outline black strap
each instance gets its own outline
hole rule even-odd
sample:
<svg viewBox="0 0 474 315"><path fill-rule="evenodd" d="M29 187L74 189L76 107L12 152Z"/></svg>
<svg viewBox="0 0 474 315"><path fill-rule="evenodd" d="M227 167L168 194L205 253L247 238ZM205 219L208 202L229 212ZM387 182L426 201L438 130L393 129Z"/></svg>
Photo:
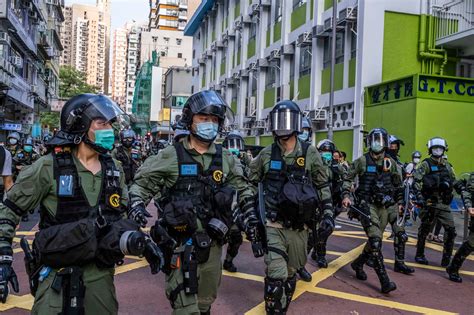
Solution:
<svg viewBox="0 0 474 315"><path fill-rule="evenodd" d="M6 150L3 146L2 146L0 146L0 171L3 172L6 155L5 149ZM2 175L1 172L0 175Z"/></svg>
<svg viewBox="0 0 474 315"><path fill-rule="evenodd" d="M270 246L268 246L267 250L278 254L284 258L284 259L287 263L289 262L289 258L286 252L278 248Z"/></svg>
<svg viewBox="0 0 474 315"><path fill-rule="evenodd" d="M25 213L25 211L24 211L20 208L14 203L8 199L5 199L3 202L5 206L6 206L10 209L16 214L19 216L23 216Z"/></svg>
<svg viewBox="0 0 474 315"><path fill-rule="evenodd" d="M6 224L11 226L15 229L16 228L16 224L11 220L7 219L0 219L0 224Z"/></svg>
<svg viewBox="0 0 474 315"><path fill-rule="evenodd" d="M174 304L180 292L184 290L184 284L182 283L180 283L177 287L170 292L169 297L170 302L173 309L174 309L175 305Z"/></svg>

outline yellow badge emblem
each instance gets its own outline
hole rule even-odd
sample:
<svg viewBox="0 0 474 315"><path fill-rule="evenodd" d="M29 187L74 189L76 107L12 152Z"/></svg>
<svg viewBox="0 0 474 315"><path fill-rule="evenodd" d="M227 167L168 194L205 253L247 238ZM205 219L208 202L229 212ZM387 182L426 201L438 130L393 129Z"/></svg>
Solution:
<svg viewBox="0 0 474 315"><path fill-rule="evenodd" d="M109 198L109 202L112 207L117 208L120 206L120 195L118 194L112 194Z"/></svg>
<svg viewBox="0 0 474 315"><path fill-rule="evenodd" d="M214 181L220 183L222 180L223 176L223 172L220 170L216 170L214 171L212 176L213 176Z"/></svg>
<svg viewBox="0 0 474 315"><path fill-rule="evenodd" d="M305 159L304 157L301 157L297 158L296 162L298 166L303 167L305 164Z"/></svg>

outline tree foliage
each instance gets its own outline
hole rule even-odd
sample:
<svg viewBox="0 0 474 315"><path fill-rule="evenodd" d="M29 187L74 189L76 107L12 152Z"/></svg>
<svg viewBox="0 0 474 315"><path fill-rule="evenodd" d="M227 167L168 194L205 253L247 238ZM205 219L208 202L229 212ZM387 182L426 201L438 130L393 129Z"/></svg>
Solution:
<svg viewBox="0 0 474 315"><path fill-rule="evenodd" d="M82 72L70 66L64 66L60 68L59 81L60 79L59 92L59 96L63 99L67 99L79 94L86 93L98 93L98 88L94 86L87 84L86 75Z"/></svg>
<svg viewBox="0 0 474 315"><path fill-rule="evenodd" d="M59 112L41 112L40 115L40 122L42 126L48 126L51 128L49 129L59 128L59 123L60 119Z"/></svg>

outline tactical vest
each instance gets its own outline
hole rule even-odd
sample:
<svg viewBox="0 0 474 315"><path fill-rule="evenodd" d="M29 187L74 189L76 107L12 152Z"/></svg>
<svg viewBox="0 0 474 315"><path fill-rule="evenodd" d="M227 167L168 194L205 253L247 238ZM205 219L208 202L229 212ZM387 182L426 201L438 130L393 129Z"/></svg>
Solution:
<svg viewBox="0 0 474 315"><path fill-rule="evenodd" d="M341 199L342 188L343 180L343 173L341 169L340 168L338 163L333 161L330 166L331 175L331 190L333 201Z"/></svg>
<svg viewBox="0 0 474 315"><path fill-rule="evenodd" d="M312 186L312 180L309 172L306 168L306 157L308 149L310 145L306 142L301 143L302 149L302 154L296 157L291 165L287 165L282 157L281 151L279 147L275 142L272 146L271 158L268 172L265 174L263 182L265 194L266 210L266 215L272 222L281 221L285 227L289 228L302 229L305 223L312 218L316 210L317 205L306 207L299 206L297 209L289 209L285 205L285 200L282 200L284 186L290 181L299 184L305 183Z"/></svg>
<svg viewBox="0 0 474 315"><path fill-rule="evenodd" d="M121 146L117 148L117 160L121 162L122 166L125 176L125 180L127 185L133 180L134 176L135 173L137 169L136 165L133 161L132 158L127 155L124 147Z"/></svg>
<svg viewBox="0 0 474 315"><path fill-rule="evenodd" d="M377 165L377 164L370 155L370 152L365 154L366 163L365 172L361 175L359 175L359 185L356 191L357 197L370 203L375 203L380 204L386 196L393 198L395 195L395 188L392 182L392 174L391 170L384 170L382 165Z"/></svg>
<svg viewBox="0 0 474 315"><path fill-rule="evenodd" d="M423 176L423 184L422 193L425 199L429 199L433 202L438 202L438 195L444 204L450 204L452 200L453 196L453 185L454 183L451 177L450 172L445 163L444 165L438 164L434 164L430 157L424 160L429 166L429 173Z"/></svg>
<svg viewBox="0 0 474 315"><path fill-rule="evenodd" d="M107 222L117 220L121 218L122 213L126 211L121 205L122 191L120 184L120 173L112 159L109 155L100 155L100 159L102 176L102 183L98 201L96 206L91 206L82 188L82 184L72 155L71 149L68 146L63 148L59 147L52 152L53 160L54 177L56 181L57 208L55 217L51 216L42 204L40 229L59 224L74 222L82 219L91 218L95 219L99 216L104 217Z"/></svg>
<svg viewBox="0 0 474 315"><path fill-rule="evenodd" d="M166 196L164 202L167 203L183 201L191 201L195 212L200 221L206 226L210 219L215 218L219 209L215 205L214 196L217 191L223 184L224 179L223 174L222 145L216 145L216 152L212 158L211 164L207 170L203 170L203 166L194 159L185 148L182 142L178 142L174 144L178 161L179 175L175 184L164 193Z"/></svg>

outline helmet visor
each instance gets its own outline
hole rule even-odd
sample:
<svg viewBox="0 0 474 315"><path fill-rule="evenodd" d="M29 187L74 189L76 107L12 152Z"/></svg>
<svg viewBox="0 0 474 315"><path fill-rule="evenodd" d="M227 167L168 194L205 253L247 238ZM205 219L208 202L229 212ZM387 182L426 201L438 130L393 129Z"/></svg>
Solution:
<svg viewBox="0 0 474 315"><path fill-rule="evenodd" d="M278 135L286 135L290 134L294 132L301 132L302 126L302 116L301 112L293 111L288 109L286 110L282 110L270 112L269 116L270 122L270 131L274 132Z"/></svg>
<svg viewBox="0 0 474 315"><path fill-rule="evenodd" d="M202 91L191 96L187 101L186 105L184 106L188 106L193 114L204 114L217 116L221 122L227 121L225 122L229 124L233 123L234 119L234 114L232 110L218 93L214 91Z"/></svg>
<svg viewBox="0 0 474 315"><path fill-rule="evenodd" d="M379 152L383 150L384 148L388 147L388 140L384 134L380 132L375 132L370 135L370 137L369 142L372 150L375 152Z"/></svg>
<svg viewBox="0 0 474 315"><path fill-rule="evenodd" d="M227 148L229 149L233 149L244 150L244 144L242 140L243 139L237 138L230 138L232 139L227 139Z"/></svg>
<svg viewBox="0 0 474 315"><path fill-rule="evenodd" d="M429 140L428 144L428 148L438 147L442 147L442 148L446 149L447 145L445 140L441 138L434 138L430 140Z"/></svg>
<svg viewBox="0 0 474 315"><path fill-rule="evenodd" d="M129 118L117 104L107 97L100 95L96 95L98 96L91 97L88 101L90 105L84 110L83 115L92 120L97 119L101 119L112 124L113 128L119 130L126 129L130 124Z"/></svg>

